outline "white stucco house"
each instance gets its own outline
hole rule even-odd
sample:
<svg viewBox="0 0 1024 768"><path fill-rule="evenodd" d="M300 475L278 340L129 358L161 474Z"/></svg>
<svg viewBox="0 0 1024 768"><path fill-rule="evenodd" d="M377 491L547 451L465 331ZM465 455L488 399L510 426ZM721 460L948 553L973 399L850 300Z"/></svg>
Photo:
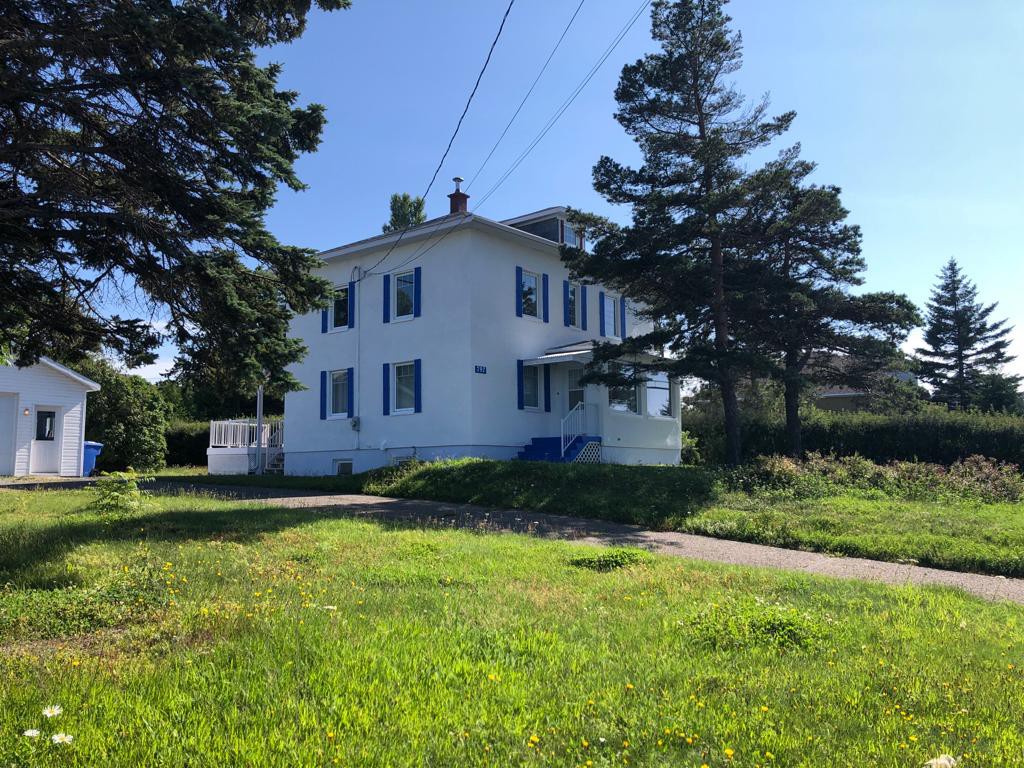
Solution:
<svg viewBox="0 0 1024 768"><path fill-rule="evenodd" d="M324 251L322 274L336 286L336 299L330 309L294 319L291 331L308 346L308 355L291 370L306 389L286 395L283 425L264 425L264 432L275 430L267 462L290 475L322 475L362 471L406 460L465 456L672 465L680 460L679 385L662 374L635 388L611 391L605 386L579 384L593 341L611 341L642 330L628 302L599 285L574 283L560 259L559 244L576 237L559 206L499 222L467 212L467 195L458 188L450 195L451 213L400 233L389 233ZM227 444L251 442L256 429L250 424L212 423L209 472L236 472L254 468L253 448Z"/></svg>
<svg viewBox="0 0 1024 768"><path fill-rule="evenodd" d="M83 451L87 394L101 389L97 383L44 356L37 364L23 368L0 365L0 476L48 475L79 476L83 474Z"/></svg>

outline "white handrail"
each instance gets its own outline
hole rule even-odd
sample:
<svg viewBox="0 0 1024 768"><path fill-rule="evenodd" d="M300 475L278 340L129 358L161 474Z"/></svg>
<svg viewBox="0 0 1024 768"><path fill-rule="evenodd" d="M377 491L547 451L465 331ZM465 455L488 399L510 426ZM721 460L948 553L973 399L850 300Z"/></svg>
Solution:
<svg viewBox="0 0 1024 768"><path fill-rule="evenodd" d="M570 410L568 414L561 420L561 456L564 458L565 453L569 446L579 437L585 433L585 407L583 402L580 402Z"/></svg>
<svg viewBox="0 0 1024 768"><path fill-rule="evenodd" d="M266 448L283 448L283 419L265 420L262 426L262 441L257 440L258 433L256 420L227 420L210 422L210 447L255 447L261 443Z"/></svg>

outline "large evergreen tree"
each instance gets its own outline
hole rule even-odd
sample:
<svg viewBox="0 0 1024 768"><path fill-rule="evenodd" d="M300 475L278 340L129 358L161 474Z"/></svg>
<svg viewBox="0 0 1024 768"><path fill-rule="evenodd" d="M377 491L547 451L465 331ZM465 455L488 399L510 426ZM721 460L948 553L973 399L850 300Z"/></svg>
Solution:
<svg viewBox="0 0 1024 768"><path fill-rule="evenodd" d="M422 223L426 220L425 207L425 199L419 196L412 196L407 193L396 193L391 195L390 202L390 221L382 227L382 232L400 231Z"/></svg>
<svg viewBox="0 0 1024 768"><path fill-rule="evenodd" d="M696 376L715 383L722 397L728 461L739 462L742 453L736 381L742 370L752 362L736 317L752 285L743 254L749 251L745 220L752 178L744 169L743 161L785 131L794 117L793 112L769 119L767 100L751 105L732 87L730 79L741 63L741 37L729 29L723 0L659 1L652 6L652 35L662 49L624 67L616 92L617 119L639 146L644 160L639 168L631 168L603 156L594 169L594 187L609 201L632 206L632 225L620 229L594 217L576 216L576 222L595 244L592 254L566 249L564 257L575 274L593 278L644 303L643 315L657 323L654 331L626 341L620 346L603 345L594 354L599 365L629 352L669 347L676 359L638 368L656 368L677 376Z"/></svg>
<svg viewBox="0 0 1024 768"><path fill-rule="evenodd" d="M291 381L282 367L302 355L302 346L285 334L292 312L307 312L326 301L328 286L309 272L318 264L314 251L279 243L263 222L279 185L302 189L292 167L299 154L316 149L324 121L322 106L296 106L297 93L277 88L278 65L258 66L254 49L296 39L304 29L311 0L135 0L8 0L0 17L0 347L9 343L22 365L45 353L65 358L104 346L117 351L130 363L149 361L158 338L149 317L167 318L169 335L183 351L182 368L200 364L224 385L250 389L268 370L283 387ZM123 318L109 308L123 303L141 305L138 318ZM348 0L314 0L327 11L348 6Z"/></svg>
<svg viewBox="0 0 1024 768"><path fill-rule="evenodd" d="M758 172L748 218L755 236L750 239L749 267L758 277L741 310L747 332L758 340L771 374L783 383L787 434L791 456L801 457L803 452L800 408L803 392L812 385L848 384L866 388L883 368L893 366L899 356L898 345L920 321L915 305L905 296L891 293L852 294L851 289L862 284L866 265L860 254L860 228L846 223L848 211L842 206L838 187L806 184L815 164L799 160L794 148Z"/></svg>
<svg viewBox="0 0 1024 768"><path fill-rule="evenodd" d="M923 346L915 350L920 359L921 376L933 389L933 399L945 403L952 409L965 409L979 405L979 391L985 374L997 373L1001 366L1014 359L1008 352L1012 328L1005 319L993 322L990 318L997 305L982 303L978 298L976 286L965 276L955 259L951 258L942 270L927 306L927 314Z"/></svg>

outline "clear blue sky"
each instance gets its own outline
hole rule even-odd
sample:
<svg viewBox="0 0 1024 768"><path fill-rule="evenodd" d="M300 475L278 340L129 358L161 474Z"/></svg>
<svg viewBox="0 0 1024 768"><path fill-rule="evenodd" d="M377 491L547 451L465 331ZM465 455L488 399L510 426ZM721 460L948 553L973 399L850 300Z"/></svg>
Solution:
<svg viewBox="0 0 1024 768"><path fill-rule="evenodd" d="M1024 358L1024 251L1020 232L1024 219L1024 3L1017 0L861 0L854 2L734 0L728 9L745 42L745 64L735 81L751 99L770 92L773 111L796 110L795 125L781 144L801 142L804 156L820 164L814 181L840 185L852 220L863 228L869 290L899 290L923 304L941 265L955 255L979 286L981 295L1017 326L1015 352ZM505 0L354 0L350 11L313 15L301 41L266 52L263 59L283 64L282 85L326 106L328 121L320 151L299 161L299 174L310 187L302 193L283 192L268 221L273 232L285 242L322 249L376 234L387 218L391 192L422 193L446 144L507 4ZM630 163L638 154L613 117L613 92L621 67L653 49L646 12L561 120L479 212L498 219L556 204L569 204L626 220L629 212L608 206L591 188L591 167L603 153ZM579 0L517 0L459 137L426 203L429 217L446 213L452 175L472 176L520 101ZM586 0L573 28L505 140L470 191L471 209L539 130L594 63L641 2L637 0ZM1024 360L1013 365L1024 374Z"/></svg>

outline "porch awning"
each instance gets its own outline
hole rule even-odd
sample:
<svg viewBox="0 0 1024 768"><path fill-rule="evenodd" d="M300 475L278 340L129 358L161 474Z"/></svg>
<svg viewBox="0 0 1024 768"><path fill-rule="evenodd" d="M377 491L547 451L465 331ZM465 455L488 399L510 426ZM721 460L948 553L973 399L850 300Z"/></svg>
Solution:
<svg viewBox="0 0 1024 768"><path fill-rule="evenodd" d="M524 360L522 365L529 366L563 363L572 363L585 364L590 362L593 358L593 342L587 341L548 349L541 356ZM624 359L623 362L654 362L664 359L648 353L630 354L629 359Z"/></svg>

